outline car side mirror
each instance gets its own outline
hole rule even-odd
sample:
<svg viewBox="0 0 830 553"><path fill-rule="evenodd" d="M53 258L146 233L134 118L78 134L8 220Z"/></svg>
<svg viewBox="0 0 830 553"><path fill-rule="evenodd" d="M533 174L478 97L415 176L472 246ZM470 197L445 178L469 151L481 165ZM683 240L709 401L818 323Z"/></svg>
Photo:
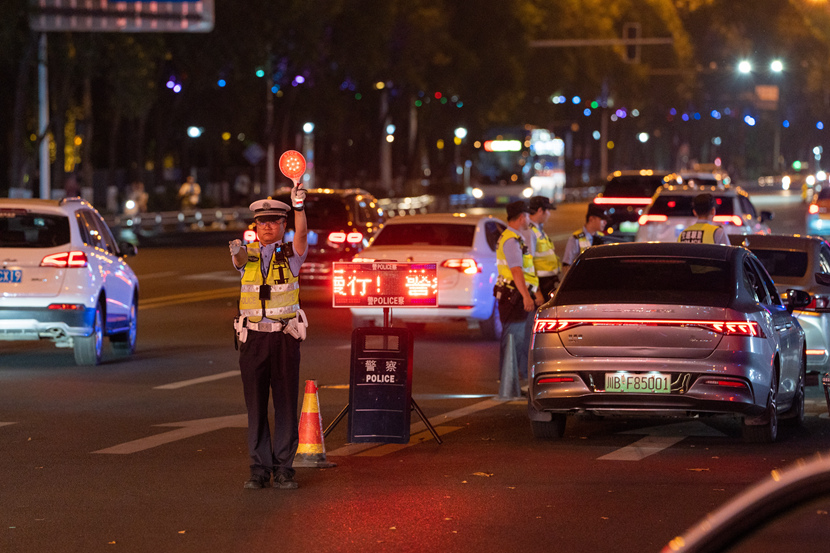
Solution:
<svg viewBox="0 0 830 553"><path fill-rule="evenodd" d="M826 286L830 286L830 274L820 272L816 272L814 276L815 276L815 280L818 284Z"/></svg>
<svg viewBox="0 0 830 553"><path fill-rule="evenodd" d="M786 291L787 297L787 310L791 313L795 310L808 306L812 302L812 297L808 292L801 290L789 289Z"/></svg>
<svg viewBox="0 0 830 553"><path fill-rule="evenodd" d="M119 249L121 256L135 256L137 253L137 246L129 242L124 241L119 243Z"/></svg>
<svg viewBox="0 0 830 553"><path fill-rule="evenodd" d="M767 211L761 211L760 216L760 221L762 222L769 221L773 220L774 216L773 212Z"/></svg>

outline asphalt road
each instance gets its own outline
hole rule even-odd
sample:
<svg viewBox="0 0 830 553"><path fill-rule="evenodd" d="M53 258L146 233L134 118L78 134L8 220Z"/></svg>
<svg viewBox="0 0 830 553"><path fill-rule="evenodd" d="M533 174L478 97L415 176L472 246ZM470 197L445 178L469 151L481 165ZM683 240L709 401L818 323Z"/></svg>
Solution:
<svg viewBox="0 0 830 553"><path fill-rule="evenodd" d="M131 360L118 360L109 352L99 368L76 368L70 352L45 344L0 343L0 549L3 553L125 551L135 552L350 551L550 551L567 552L656 551L698 519L773 470L829 448L830 427L823 395L816 386L808 390L808 416L803 429L783 429L779 442L771 445L743 444L738 421L725 418L689 419L570 419L563 440L551 443L532 438L523 402L497 402L498 343L484 341L460 322L432 325L415 335L413 396L443 437L437 445L413 412L413 439L408 445L348 445L345 419L325 439L328 460L338 465L327 469L298 469L299 490L242 490L248 471L243 400L231 330L238 283L224 246L146 249L130 261L142 281L138 351ZM323 425L327 426L348 401L351 323L348 311L333 309L324 289L305 289L301 297L311 322L303 349L301 380L316 379ZM756 197L758 208L775 210L774 231L793 232L803 220L803 205L784 196ZM559 246L584 215L585 204L568 204L557 210L548 227Z"/></svg>

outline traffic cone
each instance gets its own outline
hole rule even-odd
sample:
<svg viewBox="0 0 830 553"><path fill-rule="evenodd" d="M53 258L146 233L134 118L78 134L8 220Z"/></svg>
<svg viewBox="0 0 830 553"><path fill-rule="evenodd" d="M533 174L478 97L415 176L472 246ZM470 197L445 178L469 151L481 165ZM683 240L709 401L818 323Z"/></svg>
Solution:
<svg viewBox="0 0 830 553"><path fill-rule="evenodd" d="M518 362L514 344L514 338L512 334L507 334L505 341L504 348L501 356L502 360L500 384L498 399L505 400L521 399L521 393L518 375Z"/></svg>
<svg viewBox="0 0 830 553"><path fill-rule="evenodd" d="M326 461L325 447L323 440L322 420L319 411L319 405L316 380L306 380L305 391L301 415L299 423L299 442L293 465L295 467L329 468L337 465Z"/></svg>

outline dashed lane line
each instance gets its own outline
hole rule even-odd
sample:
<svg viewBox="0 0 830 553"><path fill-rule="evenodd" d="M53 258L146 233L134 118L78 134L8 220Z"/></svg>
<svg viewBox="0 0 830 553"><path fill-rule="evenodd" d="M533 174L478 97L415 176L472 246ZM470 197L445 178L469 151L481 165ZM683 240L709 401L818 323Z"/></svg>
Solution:
<svg viewBox="0 0 830 553"><path fill-rule="evenodd" d="M240 375L239 369L225 372L206 376L167 384L154 387L153 389L173 390L189 386L213 381Z"/></svg>

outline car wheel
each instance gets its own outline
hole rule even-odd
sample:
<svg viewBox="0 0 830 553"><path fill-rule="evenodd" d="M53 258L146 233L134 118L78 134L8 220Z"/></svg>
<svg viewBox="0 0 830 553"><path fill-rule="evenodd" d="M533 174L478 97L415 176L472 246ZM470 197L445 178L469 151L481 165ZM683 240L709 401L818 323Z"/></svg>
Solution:
<svg viewBox="0 0 830 553"><path fill-rule="evenodd" d="M483 320L481 320L479 324L482 337L486 340L499 340L501 337L503 329L498 310L498 302L494 300L490 318Z"/></svg>
<svg viewBox="0 0 830 553"><path fill-rule="evenodd" d="M88 337L74 337L74 356L77 365L98 365L101 361L103 346L104 327L103 318L103 311L100 302L96 307L93 319L93 327L92 332Z"/></svg>
<svg viewBox="0 0 830 553"><path fill-rule="evenodd" d="M743 433L744 441L751 443L772 443L777 439L778 429L777 399L778 387L778 373L777 368L773 372L766 410L764 415L765 423L758 425L748 425L744 418L743 427Z"/></svg>
<svg viewBox="0 0 830 553"><path fill-rule="evenodd" d="M802 356L802 362L796 391L792 405L788 411L784 413L781 417L786 425L791 426L802 426L805 416L805 394L806 372L806 361L805 356Z"/></svg>
<svg viewBox="0 0 830 553"><path fill-rule="evenodd" d="M537 421L531 420L531 424L532 432L535 438L546 439L558 439L563 436L566 424L567 415L560 413L553 413L551 421Z"/></svg>
<svg viewBox="0 0 830 553"><path fill-rule="evenodd" d="M125 332L118 333L110 336L110 342L115 353L121 356L131 356L135 351L137 335L137 302L134 298L130 308L130 318L129 329Z"/></svg>

